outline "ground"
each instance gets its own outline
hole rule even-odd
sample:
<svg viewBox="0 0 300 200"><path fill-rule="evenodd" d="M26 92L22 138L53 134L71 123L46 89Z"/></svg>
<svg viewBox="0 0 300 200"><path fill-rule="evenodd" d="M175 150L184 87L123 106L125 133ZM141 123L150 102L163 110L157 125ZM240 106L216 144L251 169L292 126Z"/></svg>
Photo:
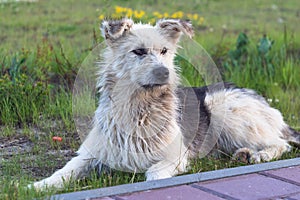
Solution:
<svg viewBox="0 0 300 200"><path fill-rule="evenodd" d="M61 167L74 155L82 140L75 126L72 110L72 89L77 72L93 48L103 40L100 36L99 25L103 17L117 17L130 14L136 21L151 22L162 17L190 18L195 28L195 41L203 46L216 63L224 81L235 82L238 86L252 88L265 97L271 105L282 112L285 120L295 129L300 130L300 60L300 26L297 26L300 19L300 5L297 0L285 1L241 1L237 0L227 1L215 1L201 0L164 2L155 0L145 1L101 1L95 0L87 1L38 1L31 3L10 1L6 3L0 0L0 39L1 43L0 54L0 199L29 199L46 194L24 189L27 184L50 175L57 169ZM63 192L115 185L145 180L144 175L116 172L98 178L95 173L85 180L70 184ZM206 158L193 161L190 173L231 167L244 164L231 160L228 155L221 158ZM191 65L180 58L175 61L181 66L183 76L187 78L192 85L202 85L206 83ZM264 53L258 50L265 46L261 39L265 33L267 37L264 41L272 43L271 48ZM294 148L292 152L283 156L283 158L300 157L300 149ZM248 41L244 47L238 46L247 40L247 39L238 39L241 32L247 35ZM51 140L53 136L63 137L61 142ZM95 99L91 99L91 103L83 102L83 107L92 104ZM82 120L83 128L89 121ZM84 112L82 117L86 117Z"/></svg>

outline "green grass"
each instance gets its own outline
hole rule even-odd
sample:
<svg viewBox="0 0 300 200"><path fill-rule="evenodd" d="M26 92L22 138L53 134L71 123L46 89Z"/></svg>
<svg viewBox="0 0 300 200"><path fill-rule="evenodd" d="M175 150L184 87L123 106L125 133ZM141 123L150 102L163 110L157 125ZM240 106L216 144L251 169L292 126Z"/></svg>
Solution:
<svg viewBox="0 0 300 200"><path fill-rule="evenodd" d="M73 99L78 108L72 112L72 89L78 69L84 64L89 65L91 60L84 60L94 47L102 41L99 29L99 15L111 16L115 13L115 5L145 11L149 20L155 11L169 14L179 11L198 15L205 19L201 25L195 25L195 35L194 40L201 44L216 63L224 81L235 82L238 86L252 88L269 100L271 105L282 112L285 120L293 127L300 131L300 61L299 14L297 9L300 5L297 0L281 1L266 0L261 2L232 0L231 1L201 0L163 2L155 0L145 1L101 1L97 0L81 1L54 0L35 3L0 3L0 42L0 186L0 199L30 199L56 193L57 191L38 192L24 188L28 183L50 175L57 169L63 166L74 154L81 142L82 135L78 135L73 119L82 114L88 126L94 107L94 97L85 95L86 99ZM107 172L99 178L94 172L86 179L66 185L64 192L75 191L135 182L145 180L144 175L120 172ZM227 154L220 158L210 157L192 161L190 173L219 169L243 165L236 161L232 161ZM188 63L179 57L175 60L182 68L183 75L191 85L202 85L208 82ZM235 50L236 41L240 32L246 33L249 39L247 53L241 56L236 67L228 52ZM275 42L265 58L258 54L257 46L264 33ZM299 157L300 150L295 148L292 152L285 154L282 159ZM52 136L62 136L63 142L52 142ZM79 127L86 131L89 127Z"/></svg>

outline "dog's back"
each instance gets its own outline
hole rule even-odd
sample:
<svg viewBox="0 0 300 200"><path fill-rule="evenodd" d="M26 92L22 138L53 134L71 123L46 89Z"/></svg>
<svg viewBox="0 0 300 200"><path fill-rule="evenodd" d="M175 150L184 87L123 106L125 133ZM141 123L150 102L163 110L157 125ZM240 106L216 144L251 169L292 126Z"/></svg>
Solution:
<svg viewBox="0 0 300 200"><path fill-rule="evenodd" d="M184 136L189 138L190 143L188 144L191 155L204 156L212 150L216 150L227 155L233 153L235 157L245 162L256 162L268 161L278 158L285 152L291 149L290 142L296 145L300 145L300 133L291 128L285 123L281 114L277 109L271 108L265 99L254 91L249 89L240 88L228 83L219 83L199 88L183 88L179 89L179 95L183 110L181 120ZM199 123L194 122L193 129L190 128L190 121L197 116ZM191 100L192 95L198 97ZM197 131L195 127L198 127Z"/></svg>

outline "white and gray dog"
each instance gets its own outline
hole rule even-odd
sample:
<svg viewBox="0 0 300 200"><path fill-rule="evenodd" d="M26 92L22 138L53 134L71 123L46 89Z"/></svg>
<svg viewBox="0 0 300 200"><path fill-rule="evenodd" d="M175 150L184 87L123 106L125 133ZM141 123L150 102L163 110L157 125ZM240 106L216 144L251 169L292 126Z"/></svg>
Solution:
<svg viewBox="0 0 300 200"><path fill-rule="evenodd" d="M300 134L288 126L283 120L281 113L268 105L264 98L256 94L253 90L237 88L229 84L219 83L201 88L180 88L178 72L173 62L181 35L185 34L191 37L193 33L192 25L187 21L172 19L159 20L155 26L147 24L135 23L129 19L103 21L101 29L107 45L103 55L103 60L99 65L100 71L98 85L100 95L98 108L95 113L93 128L79 149L76 156L63 167L48 178L34 183L34 187L40 189L46 187L63 187L65 181L76 180L86 175L93 165L102 163L112 168L134 172L146 172L147 181L171 177L186 171L189 159L198 156L205 151L217 149L245 160L256 163L275 159L291 149L290 142L300 144ZM188 100L191 95L195 95L195 100Z"/></svg>

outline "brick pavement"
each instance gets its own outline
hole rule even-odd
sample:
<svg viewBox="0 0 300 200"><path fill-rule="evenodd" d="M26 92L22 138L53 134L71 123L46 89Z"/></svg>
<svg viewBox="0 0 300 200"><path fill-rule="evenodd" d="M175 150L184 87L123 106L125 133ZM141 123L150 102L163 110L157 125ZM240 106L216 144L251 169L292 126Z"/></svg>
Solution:
<svg viewBox="0 0 300 200"><path fill-rule="evenodd" d="M51 199L83 199L106 200L149 200L172 199L178 200L187 199L194 199L217 200L223 199L230 200L265 200L270 199L275 200L279 199L294 200L300 200L300 158L281 161L277 161L270 163L266 163L255 165L215 171L189 175L180 176L163 180L129 184L118 186L74 193L58 195Z"/></svg>

